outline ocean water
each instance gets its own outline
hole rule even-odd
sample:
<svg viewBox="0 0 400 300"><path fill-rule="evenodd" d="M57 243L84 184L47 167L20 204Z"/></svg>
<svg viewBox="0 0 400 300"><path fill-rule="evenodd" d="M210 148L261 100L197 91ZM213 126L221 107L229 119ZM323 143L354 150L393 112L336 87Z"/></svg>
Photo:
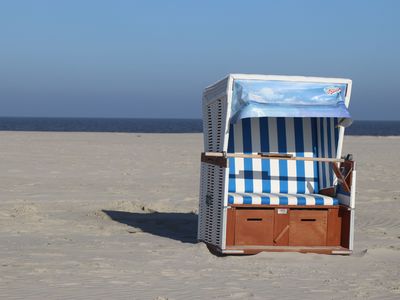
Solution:
<svg viewBox="0 0 400 300"><path fill-rule="evenodd" d="M145 133L187 133L202 132L202 122L198 119L139 119L117 118L34 118L0 117L0 130L15 131L48 131L71 132L122 132Z"/></svg>
<svg viewBox="0 0 400 300"><path fill-rule="evenodd" d="M0 117L0 131L48 131L71 132L122 132L145 133L198 133L202 132L202 121L199 119L138 119L116 118L41 118L19 117ZM354 121L352 125L346 129L346 135L362 135L385 136L400 136L400 121Z"/></svg>

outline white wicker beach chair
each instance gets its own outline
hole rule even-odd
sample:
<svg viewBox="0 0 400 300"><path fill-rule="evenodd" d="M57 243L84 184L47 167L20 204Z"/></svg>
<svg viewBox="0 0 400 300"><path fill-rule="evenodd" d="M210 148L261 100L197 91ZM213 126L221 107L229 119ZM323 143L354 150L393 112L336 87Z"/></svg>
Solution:
<svg viewBox="0 0 400 300"><path fill-rule="evenodd" d="M203 93L204 152L202 156L198 239L205 242L213 251L226 254L245 254L263 251L292 251L337 254L350 254L353 248L355 190L355 165L352 160L341 158L344 128L349 122L350 115L347 110L351 92L351 81L346 79L232 74L208 88Z"/></svg>

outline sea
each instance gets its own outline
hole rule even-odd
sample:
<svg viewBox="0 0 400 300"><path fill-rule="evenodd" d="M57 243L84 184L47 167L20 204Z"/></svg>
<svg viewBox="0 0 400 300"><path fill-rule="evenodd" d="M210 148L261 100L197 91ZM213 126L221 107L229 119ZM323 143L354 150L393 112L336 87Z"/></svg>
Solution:
<svg viewBox="0 0 400 300"><path fill-rule="evenodd" d="M44 131L67 132L117 132L140 133L198 133L202 132L202 121L199 119L150 119L128 118L53 118L31 117L0 117L0 131ZM384 136L400 136L400 121L359 121L355 120L351 126L346 129L346 135L361 135Z"/></svg>

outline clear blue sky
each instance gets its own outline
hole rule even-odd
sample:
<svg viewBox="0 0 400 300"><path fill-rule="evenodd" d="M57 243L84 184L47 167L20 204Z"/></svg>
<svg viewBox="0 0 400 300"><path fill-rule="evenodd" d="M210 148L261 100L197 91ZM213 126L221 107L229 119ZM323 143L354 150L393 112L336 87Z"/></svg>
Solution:
<svg viewBox="0 0 400 300"><path fill-rule="evenodd" d="M400 1L120 1L116 0L104 1L53 1L0 1L0 116L124 117L201 118L201 95L204 87L229 73L253 73L344 77L353 79L352 115L356 119L383 119L400 120Z"/></svg>

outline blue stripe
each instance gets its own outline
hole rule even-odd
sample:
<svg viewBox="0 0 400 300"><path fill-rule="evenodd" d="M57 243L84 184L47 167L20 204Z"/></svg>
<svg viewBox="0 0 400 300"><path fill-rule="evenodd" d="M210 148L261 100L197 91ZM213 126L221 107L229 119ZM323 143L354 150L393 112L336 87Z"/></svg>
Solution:
<svg viewBox="0 0 400 300"><path fill-rule="evenodd" d="M306 198L301 196L297 196L297 205L306 205Z"/></svg>
<svg viewBox="0 0 400 300"><path fill-rule="evenodd" d="M295 141L295 146L296 156L299 157L304 157L304 139L303 122L302 118L294 118ZM296 161L296 166L297 188L297 193L305 193L306 189L305 169L305 165L304 161Z"/></svg>
<svg viewBox="0 0 400 300"><path fill-rule="evenodd" d="M236 192L236 183L235 166L235 158L229 158L229 180L228 191L231 192Z"/></svg>
<svg viewBox="0 0 400 300"><path fill-rule="evenodd" d="M268 205L270 205L270 197L266 196L262 196L261 199L261 204Z"/></svg>
<svg viewBox="0 0 400 300"><path fill-rule="evenodd" d="M244 118L246 119L242 119L242 128L243 146L243 152L246 153L252 153L251 136L252 138L251 123L251 119L249 118Z"/></svg>
<svg viewBox="0 0 400 300"><path fill-rule="evenodd" d="M269 140L268 118L264 117L263 117L259 119L260 131L260 138L261 152L262 152L270 153ZM262 159L261 162L262 166L262 192L269 193L271 192L270 171L270 160L266 159Z"/></svg>
<svg viewBox="0 0 400 300"><path fill-rule="evenodd" d="M315 200L315 205L324 205L324 198L316 196L314 196Z"/></svg>
<svg viewBox="0 0 400 300"><path fill-rule="evenodd" d="M281 153L287 153L286 134L285 118L277 118L278 143L278 152ZM287 161L285 160L279 160L279 167L280 189L280 193L287 193L288 191L288 168Z"/></svg>
<svg viewBox="0 0 400 300"><path fill-rule="evenodd" d="M288 205L288 197L282 196L280 196L279 199L279 205Z"/></svg>
<svg viewBox="0 0 400 300"><path fill-rule="evenodd" d="M247 119L242 119L242 126L243 148L243 152L246 153L252 153L251 136L252 138L251 125L251 119L249 118L245 118ZM244 161L244 174L245 188L245 192L253 192L253 174L252 159L250 158L245 158Z"/></svg>
<svg viewBox="0 0 400 300"><path fill-rule="evenodd" d="M228 203L230 204L234 204L234 197L232 195L228 195Z"/></svg>
<svg viewBox="0 0 400 300"><path fill-rule="evenodd" d="M328 157L331 158L332 158L332 147L331 124L331 118L328 118L326 119L327 123L327 129L328 151ZM329 164L327 166L329 173L329 179L328 186L332 186L333 182L333 171Z"/></svg>
<svg viewBox="0 0 400 300"><path fill-rule="evenodd" d="M235 158L229 158L229 180L228 191L231 192L236 192L236 188L235 163ZM228 151L229 153L233 153L235 152L234 145L234 127L231 123L230 126L229 136L228 145Z"/></svg>
<svg viewBox="0 0 400 300"><path fill-rule="evenodd" d="M252 197L247 195L244 195L243 198L243 204L252 204Z"/></svg>
<svg viewBox="0 0 400 300"><path fill-rule="evenodd" d="M228 151L229 153L233 153L235 152L234 145L234 128L233 124L230 124L229 128L229 132L228 147Z"/></svg>
<svg viewBox="0 0 400 300"><path fill-rule="evenodd" d="M312 118L311 121L312 139L313 157L318 157L318 143L317 124L317 120L316 118ZM318 168L318 163L314 161L313 164L313 168L314 180L313 178L314 184L314 193L318 193L319 189L319 185Z"/></svg>
<svg viewBox="0 0 400 300"><path fill-rule="evenodd" d="M324 131L324 118L320 118L320 129L321 143L320 148L321 146L321 151L323 158L325 155L325 151L324 138L325 140ZM322 163L322 184L321 188L323 188L327 187L326 185L327 181L326 176L326 169L325 163Z"/></svg>

